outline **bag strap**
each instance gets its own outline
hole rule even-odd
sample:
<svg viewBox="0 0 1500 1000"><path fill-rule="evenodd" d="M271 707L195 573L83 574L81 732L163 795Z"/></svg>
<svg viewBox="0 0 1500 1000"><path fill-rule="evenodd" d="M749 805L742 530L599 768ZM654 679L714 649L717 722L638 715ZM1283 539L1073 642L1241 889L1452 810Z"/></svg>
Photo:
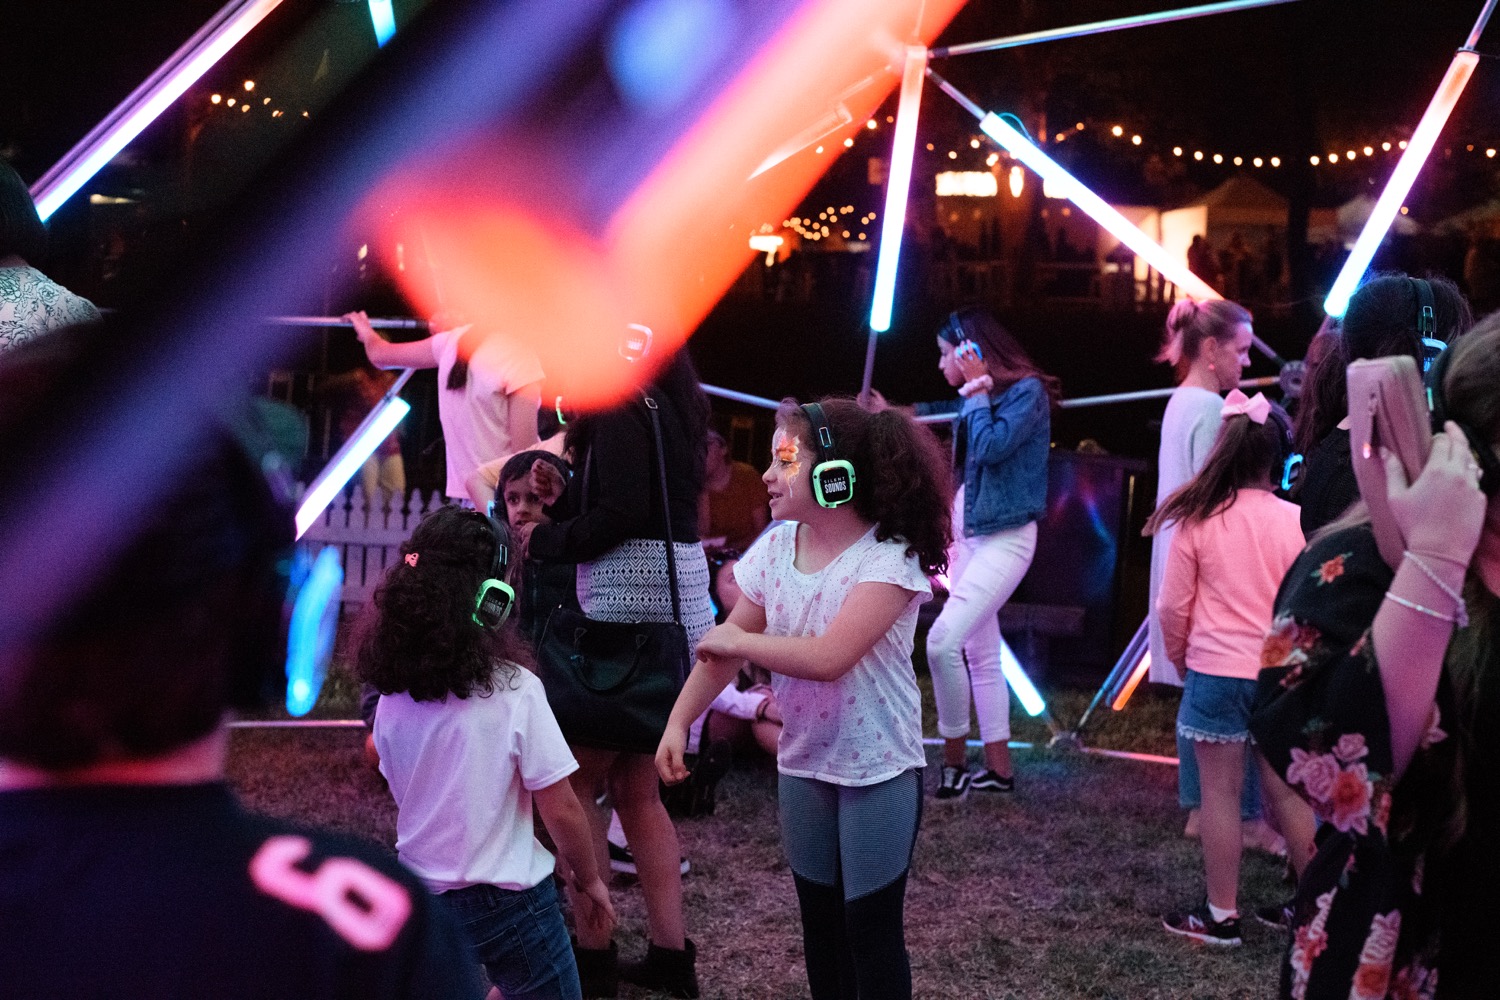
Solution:
<svg viewBox="0 0 1500 1000"><path fill-rule="evenodd" d="M675 547L672 534L671 515L667 486L663 441L661 431L658 405L650 393L643 390L642 395L652 425L663 508L668 573L673 609L674 622L681 626L682 620L675 556Z"/></svg>
<svg viewBox="0 0 1500 1000"><path fill-rule="evenodd" d="M663 442L660 425L658 404L648 392L642 389L642 398L652 425L663 508L669 583L672 598L674 622L682 626L682 621L674 545L671 525ZM592 445L585 454L581 503L581 509L587 510L592 458Z"/></svg>

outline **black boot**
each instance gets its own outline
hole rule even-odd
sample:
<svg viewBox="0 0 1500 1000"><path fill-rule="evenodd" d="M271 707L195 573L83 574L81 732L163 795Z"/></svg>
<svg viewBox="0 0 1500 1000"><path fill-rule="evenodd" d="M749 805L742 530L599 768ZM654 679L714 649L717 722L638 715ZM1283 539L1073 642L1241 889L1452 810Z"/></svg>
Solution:
<svg viewBox="0 0 1500 1000"><path fill-rule="evenodd" d="M582 989L582 996L586 998L615 998L618 991L619 973L616 944L612 941L607 949L585 949L578 947L575 940L573 949Z"/></svg>
<svg viewBox="0 0 1500 1000"><path fill-rule="evenodd" d="M691 939L686 939L683 950L666 949L650 943L645 959L640 962L622 964L619 969L619 978L628 983L653 989L684 1000L696 1000L699 996L699 988L695 970L696 947Z"/></svg>

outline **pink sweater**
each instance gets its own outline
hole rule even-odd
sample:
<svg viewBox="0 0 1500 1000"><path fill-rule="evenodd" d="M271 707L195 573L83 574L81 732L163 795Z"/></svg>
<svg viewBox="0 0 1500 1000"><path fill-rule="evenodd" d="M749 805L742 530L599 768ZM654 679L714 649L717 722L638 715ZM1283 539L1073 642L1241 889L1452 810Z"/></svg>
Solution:
<svg viewBox="0 0 1500 1000"><path fill-rule="evenodd" d="M1201 522L1180 525L1173 538L1157 606L1167 656L1171 662L1208 675L1255 680L1259 669L1263 641L1271 623L1275 595L1286 572L1304 546L1298 507L1262 489L1245 489L1229 508Z"/></svg>

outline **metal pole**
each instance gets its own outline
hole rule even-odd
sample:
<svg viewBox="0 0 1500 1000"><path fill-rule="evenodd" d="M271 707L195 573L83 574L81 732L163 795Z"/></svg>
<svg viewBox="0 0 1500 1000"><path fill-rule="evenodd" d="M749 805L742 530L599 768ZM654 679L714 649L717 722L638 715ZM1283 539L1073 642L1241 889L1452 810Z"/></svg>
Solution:
<svg viewBox="0 0 1500 1000"><path fill-rule="evenodd" d="M1292 0L1228 0L1228 1L1156 13L1111 19L1056 29L1051 29L932 49L931 56L937 58L1006 49L1044 42L1068 39L1119 30L1276 5L1296 1Z"/></svg>
<svg viewBox="0 0 1500 1000"><path fill-rule="evenodd" d="M1175 387L1155 389L1071 399L1062 401L1058 404L1060 408L1067 409L1140 401L1168 397L1175 391ZM1261 388L1279 384L1279 378L1272 376L1266 376L1242 380L1239 384L1240 388ZM941 423L951 421L956 414L955 412L919 416L914 418L918 423Z"/></svg>
<svg viewBox="0 0 1500 1000"><path fill-rule="evenodd" d="M352 326L351 322L342 316L323 316L290 315L266 317L265 322L272 325L317 327ZM376 329L426 330L430 327L426 320L406 318L369 318L369 324Z"/></svg>
<svg viewBox="0 0 1500 1000"><path fill-rule="evenodd" d="M708 395L749 404L762 408L774 410L779 408L780 403L771 399L707 384L700 383L700 388Z"/></svg>
<svg viewBox="0 0 1500 1000"><path fill-rule="evenodd" d="M1466 41L1463 48L1469 50L1474 50L1478 43L1479 39L1495 9L1497 4L1500 0L1487 0Z"/></svg>

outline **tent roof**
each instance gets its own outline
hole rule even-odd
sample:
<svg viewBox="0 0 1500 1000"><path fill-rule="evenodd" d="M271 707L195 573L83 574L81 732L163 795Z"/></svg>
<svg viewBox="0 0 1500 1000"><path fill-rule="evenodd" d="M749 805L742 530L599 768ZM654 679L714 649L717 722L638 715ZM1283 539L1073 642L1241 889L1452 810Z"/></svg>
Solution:
<svg viewBox="0 0 1500 1000"><path fill-rule="evenodd" d="M1268 187L1244 173L1236 173L1215 188L1188 204L1184 208L1200 207L1207 208L1207 225L1254 225L1285 226L1287 221L1288 201Z"/></svg>
<svg viewBox="0 0 1500 1000"><path fill-rule="evenodd" d="M1207 206L1211 211L1215 208L1259 208L1285 212L1288 205L1287 200L1260 182L1243 173L1236 173L1194 203Z"/></svg>

